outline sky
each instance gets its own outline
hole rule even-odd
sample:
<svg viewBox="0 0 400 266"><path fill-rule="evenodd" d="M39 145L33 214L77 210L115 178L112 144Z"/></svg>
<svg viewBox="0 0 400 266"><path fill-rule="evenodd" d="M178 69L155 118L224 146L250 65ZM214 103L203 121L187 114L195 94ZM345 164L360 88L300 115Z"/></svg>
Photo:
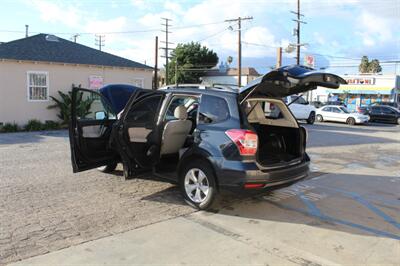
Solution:
<svg viewBox="0 0 400 266"><path fill-rule="evenodd" d="M216 52L221 62L225 62L228 56L233 56L232 67L236 67L237 51L237 23L224 21L240 17L250 16L254 19L242 21L242 66L254 67L261 73L266 73L276 64L276 47L286 47L291 43L295 43L296 38L293 34L295 15L290 12L297 9L297 0L165 0L55 0L51 1L39 0L0 0L1 5L0 28L0 42L5 42L25 37L25 25L29 24L29 34L45 33L54 34L65 39L72 40L72 36L78 33L77 42L84 45L95 48L95 34L103 35L105 41L103 51L153 66L155 61L155 36L159 36L159 41L165 41L161 17L172 19L169 40L174 48L179 43L198 42ZM384 74L400 73L400 63L392 63L400 60L400 0L330 0L301 0L302 19L308 24L302 24L301 31L301 63L307 54L315 57L315 68L322 68L334 73L343 74L356 74L361 56L366 55L371 59L380 59ZM295 64L295 52L289 53L283 52L283 65ZM159 66L165 62L160 50Z"/></svg>

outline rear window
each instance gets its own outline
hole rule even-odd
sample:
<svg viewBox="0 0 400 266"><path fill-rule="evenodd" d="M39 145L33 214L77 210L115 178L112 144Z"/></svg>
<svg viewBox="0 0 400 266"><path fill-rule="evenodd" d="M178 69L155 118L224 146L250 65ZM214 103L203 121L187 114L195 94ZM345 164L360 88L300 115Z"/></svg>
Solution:
<svg viewBox="0 0 400 266"><path fill-rule="evenodd" d="M227 102L223 98L207 95L203 95L201 98L200 108L199 115L199 123L208 124L221 122L227 120L229 117L229 110Z"/></svg>

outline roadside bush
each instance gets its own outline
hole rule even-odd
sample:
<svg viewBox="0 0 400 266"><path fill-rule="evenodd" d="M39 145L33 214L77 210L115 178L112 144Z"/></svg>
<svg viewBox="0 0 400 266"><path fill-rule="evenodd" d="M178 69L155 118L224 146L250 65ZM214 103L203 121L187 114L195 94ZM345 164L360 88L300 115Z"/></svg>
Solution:
<svg viewBox="0 0 400 266"><path fill-rule="evenodd" d="M27 124L26 124L24 128L25 128L26 131L39 131L43 129L44 129L44 124L40 121L36 119L32 119L30 120L29 120Z"/></svg>
<svg viewBox="0 0 400 266"><path fill-rule="evenodd" d="M49 120L47 120L43 126L43 129L46 130L56 130L61 128L60 124L57 122Z"/></svg>
<svg viewBox="0 0 400 266"><path fill-rule="evenodd" d="M5 132L3 133L11 132L15 132L19 131L19 126L15 123L6 123L1 127L0 128L0 132Z"/></svg>

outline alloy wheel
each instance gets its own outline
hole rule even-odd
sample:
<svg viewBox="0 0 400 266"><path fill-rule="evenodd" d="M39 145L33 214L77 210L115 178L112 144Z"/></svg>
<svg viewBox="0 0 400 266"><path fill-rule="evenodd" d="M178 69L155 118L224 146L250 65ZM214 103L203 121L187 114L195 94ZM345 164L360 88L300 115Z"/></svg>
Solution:
<svg viewBox="0 0 400 266"><path fill-rule="evenodd" d="M187 195L190 199L191 200L196 203L201 203L205 201L209 195L210 190L210 186L209 181L205 173L201 170L197 168L192 168L186 173L184 183L185 191Z"/></svg>

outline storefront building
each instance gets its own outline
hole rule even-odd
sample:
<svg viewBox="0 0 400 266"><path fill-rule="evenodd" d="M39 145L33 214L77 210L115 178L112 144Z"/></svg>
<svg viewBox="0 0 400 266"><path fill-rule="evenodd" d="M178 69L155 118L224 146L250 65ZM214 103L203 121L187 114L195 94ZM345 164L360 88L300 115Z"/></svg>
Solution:
<svg viewBox="0 0 400 266"><path fill-rule="evenodd" d="M313 94L312 101L328 102L341 102L347 106L349 110L354 110L360 106L366 106L374 103L385 102L400 102L400 75L345 75L341 77L347 81L348 85L341 85L339 89L327 89L319 87Z"/></svg>

